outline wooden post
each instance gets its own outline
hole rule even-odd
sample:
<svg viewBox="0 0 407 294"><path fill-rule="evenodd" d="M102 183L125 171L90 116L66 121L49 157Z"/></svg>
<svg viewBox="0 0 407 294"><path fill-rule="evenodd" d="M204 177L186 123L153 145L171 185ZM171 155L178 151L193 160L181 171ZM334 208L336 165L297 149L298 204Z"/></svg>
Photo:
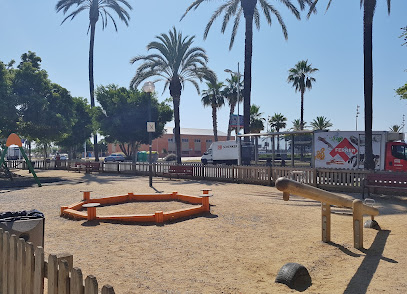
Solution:
<svg viewBox="0 0 407 294"><path fill-rule="evenodd" d="M284 201L288 201L290 196L290 193L288 192L283 192L283 199Z"/></svg>
<svg viewBox="0 0 407 294"><path fill-rule="evenodd" d="M44 251L42 247L38 246L35 250L35 259L34 282L33 294L43 294L44 292Z"/></svg>
<svg viewBox="0 0 407 294"><path fill-rule="evenodd" d="M210 211L209 196L203 196L202 199L202 205L204 209L204 211L208 211L208 212Z"/></svg>
<svg viewBox="0 0 407 294"><path fill-rule="evenodd" d="M25 245L26 243L24 239L20 238L18 241L17 246L17 275L16 282L17 282L16 289L16 293L23 293L24 280L24 276L25 272L24 273L25 255Z"/></svg>
<svg viewBox="0 0 407 294"><path fill-rule="evenodd" d="M331 207L329 204L322 202L321 202L322 222L322 241L325 242L330 242L331 240Z"/></svg>
<svg viewBox="0 0 407 294"><path fill-rule="evenodd" d="M50 254L48 258L48 271L47 269L48 274L47 279L48 277L48 294L58 294L58 263L57 256L52 254Z"/></svg>
<svg viewBox="0 0 407 294"><path fill-rule="evenodd" d="M71 294L84 294L83 277L81 270L78 268L73 268L71 272L70 288Z"/></svg>
<svg viewBox="0 0 407 294"><path fill-rule="evenodd" d="M25 293L28 294L32 294L33 292L34 271L34 247L32 243L27 241L26 246L26 252L25 277L25 284L24 282L25 288Z"/></svg>
<svg viewBox="0 0 407 294"><path fill-rule="evenodd" d="M59 260L58 263L59 268L58 277L58 294L68 294L70 293L69 288L70 284L69 275L69 269L68 262L65 260Z"/></svg>
<svg viewBox="0 0 407 294"><path fill-rule="evenodd" d="M3 253L2 272L2 293L8 293L8 277L9 265L10 245L10 236L8 231L3 232Z"/></svg>
<svg viewBox="0 0 407 294"><path fill-rule="evenodd" d="M3 289L2 287L3 273L3 255L3 233L4 233L3 229L0 228L0 272L0 291L4 290Z"/></svg>
<svg viewBox="0 0 407 294"><path fill-rule="evenodd" d="M354 248L359 249L363 249L363 203L362 201L357 199L353 201L353 224L354 244Z"/></svg>
<svg viewBox="0 0 407 294"><path fill-rule="evenodd" d="M101 294L115 294L115 292L112 286L110 285L104 285L102 289L102 290Z"/></svg>
<svg viewBox="0 0 407 294"><path fill-rule="evenodd" d="M90 275L86 277L85 282L85 293L88 294L97 294L98 292L98 283L96 277Z"/></svg>
<svg viewBox="0 0 407 294"><path fill-rule="evenodd" d="M17 249L17 236L13 234L10 238L10 252L9 265L8 282L9 292L6 292L12 294L17 294L16 291L16 277Z"/></svg>
<svg viewBox="0 0 407 294"><path fill-rule="evenodd" d="M163 223L163 211L156 211L155 214L155 222L161 224Z"/></svg>
<svg viewBox="0 0 407 294"><path fill-rule="evenodd" d="M83 201L87 201L90 200L90 192L92 191L82 191L83 193Z"/></svg>

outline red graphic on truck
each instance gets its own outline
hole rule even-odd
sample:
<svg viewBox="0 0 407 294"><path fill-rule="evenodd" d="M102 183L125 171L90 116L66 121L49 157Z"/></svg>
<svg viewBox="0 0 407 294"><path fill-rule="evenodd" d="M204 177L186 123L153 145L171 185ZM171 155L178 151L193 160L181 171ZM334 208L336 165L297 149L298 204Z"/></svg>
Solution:
<svg viewBox="0 0 407 294"><path fill-rule="evenodd" d="M334 156L339 155L344 161L348 161L350 157L348 156L350 155L354 155L359 151L347 140L349 139L345 138L329 153L332 157L336 157Z"/></svg>

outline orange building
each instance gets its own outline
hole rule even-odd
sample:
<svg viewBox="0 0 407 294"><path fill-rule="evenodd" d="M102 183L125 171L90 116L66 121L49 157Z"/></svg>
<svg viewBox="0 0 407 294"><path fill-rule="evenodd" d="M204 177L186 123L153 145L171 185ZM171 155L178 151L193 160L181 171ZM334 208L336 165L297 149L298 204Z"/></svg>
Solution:
<svg viewBox="0 0 407 294"><path fill-rule="evenodd" d="M200 157L209 147L214 140L213 129L203 129L181 128L181 157ZM170 153L176 153L175 140L172 127L166 127L165 132L161 137L153 140L152 143L152 151L158 151L159 157L163 157ZM119 146L114 144L108 144L108 153L122 152L121 151ZM218 130L218 141L226 141L227 138L227 134ZM140 146L138 151L148 151L149 146L144 144ZM231 136L231 140L235 140L235 136Z"/></svg>

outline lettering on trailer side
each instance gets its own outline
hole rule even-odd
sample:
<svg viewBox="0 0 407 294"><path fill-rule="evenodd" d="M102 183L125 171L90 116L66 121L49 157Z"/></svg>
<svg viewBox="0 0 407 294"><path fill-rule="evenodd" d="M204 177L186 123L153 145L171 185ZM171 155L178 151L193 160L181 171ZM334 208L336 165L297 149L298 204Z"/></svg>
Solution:
<svg viewBox="0 0 407 294"><path fill-rule="evenodd" d="M330 153L331 156L334 157L337 155L339 155L344 161L348 161L350 157L348 156L351 155L355 155L358 151L349 141L347 138L344 138Z"/></svg>

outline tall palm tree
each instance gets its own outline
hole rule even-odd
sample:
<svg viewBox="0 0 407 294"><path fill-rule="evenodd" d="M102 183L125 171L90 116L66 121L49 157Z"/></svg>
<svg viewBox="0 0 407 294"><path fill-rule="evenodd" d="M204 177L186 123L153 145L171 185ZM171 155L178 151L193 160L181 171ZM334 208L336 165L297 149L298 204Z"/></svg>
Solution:
<svg viewBox="0 0 407 294"><path fill-rule="evenodd" d="M264 128L264 123L265 119L262 117L263 113L261 112L260 111L260 106L253 104L250 108L250 132L253 133L260 133Z"/></svg>
<svg viewBox="0 0 407 294"><path fill-rule="evenodd" d="M364 165L365 169L374 170L375 168L375 164L373 156L372 137L372 129L373 107L372 103L373 87L373 73L372 50L372 41L373 21L377 0L360 0L360 7L363 8L363 42L364 64L364 84L365 130L365 161ZM308 13L308 18L312 12L315 12L315 8L319 0L314 0ZM387 0L387 6L388 14L390 14L391 0ZM333 0L329 0L326 10L328 9L332 1Z"/></svg>
<svg viewBox="0 0 407 294"><path fill-rule="evenodd" d="M217 129L217 109L222 107L224 104L224 96L222 92L223 83L221 82L217 83L216 81L212 82L207 82L208 89L203 91L201 100L204 106L208 106L212 107L212 111L213 129L215 142L219 141L218 140Z"/></svg>
<svg viewBox="0 0 407 294"><path fill-rule="evenodd" d="M297 63L294 68L289 69L289 75L287 81L294 87L296 92L299 91L301 94L301 116L300 120L301 126L301 131L304 127L304 122L303 118L304 110L304 94L307 89L312 89L312 83L317 81L311 75L315 72L319 70L316 68L312 68L312 64L308 64L308 60L302 60Z"/></svg>
<svg viewBox="0 0 407 294"><path fill-rule="evenodd" d="M287 118L283 115L280 113L275 113L269 120L268 122L271 128L275 129L277 133L278 132L282 129L285 128L286 128L286 124ZM277 135L277 152L279 152L279 145L280 139L279 135Z"/></svg>
<svg viewBox="0 0 407 294"><path fill-rule="evenodd" d="M303 129L309 126L307 126L305 121L301 122L301 120L300 119L296 119L292 121L293 127L290 129L293 131L298 131L305 130Z"/></svg>
<svg viewBox="0 0 407 294"><path fill-rule="evenodd" d="M242 85L240 81L240 77L237 75L232 74L230 79L226 79L227 84L223 92L226 100L227 100L230 107L229 120L227 135L227 140L230 140L232 128L231 125L232 121L232 117L234 113L235 108L237 104L243 101L243 97L241 94ZM237 123L240 123L240 119L238 116L238 119Z"/></svg>
<svg viewBox="0 0 407 294"><path fill-rule="evenodd" d="M250 133L251 82L252 71L253 27L253 21L259 31L260 27L260 13L263 13L268 24L272 25L272 15L274 15L281 26L285 39L288 37L286 26L278 10L266 0L230 0L221 5L214 13L206 26L204 33L205 40L213 23L218 17L224 13L221 32L224 33L230 20L234 18L233 28L230 41L229 50L232 48L242 15L245 20L245 48L244 71L244 87L243 91L244 103L244 133ZM300 19L300 14L297 8L293 5L291 0L279 0L295 15L296 19ZM204 2L211 2L211 0L195 0L187 9L181 19L191 10L195 10ZM312 0L297 0L301 9L305 9L305 4L312 5Z"/></svg>
<svg viewBox="0 0 407 294"><path fill-rule="evenodd" d="M122 20L127 26L130 19L130 16L126 9L132 10L131 5L125 0L59 0L57 3L55 8L57 12L63 11L64 16L72 7L73 11L64 18L61 24L70 18L72 20L81 12L85 10L89 10L89 19L88 34L90 32L89 63L89 77L90 97L91 107L95 107L94 92L93 59L94 50L95 28L100 16L102 23L102 30L107 26L108 20L110 18L117 32L117 27L116 22L111 13L111 11L116 13L120 20ZM95 131L94 138L94 145L95 161L99 161L98 151L97 136Z"/></svg>
<svg viewBox="0 0 407 294"><path fill-rule="evenodd" d="M188 37L190 36L183 37L181 32L179 32L174 28L167 34L162 34L156 37L157 41L150 42L147 46L148 51L152 50L156 52L149 55L143 55L134 57L130 62L133 64L138 61L144 61L138 68L135 75L131 81L130 86L135 88L143 81L154 76L158 76L158 80L165 80L164 91L169 87L170 94L173 99L174 111L175 135L175 139L177 155L177 162L181 163L180 115L179 111L181 92L185 85L185 82L193 83L199 95L200 92L197 80L202 82L204 78L208 80L216 80L216 75L206 66L208 58L204 49L200 47L191 47L196 36Z"/></svg>
<svg viewBox="0 0 407 294"><path fill-rule="evenodd" d="M328 130L328 128L333 126L333 125L326 117L322 116L317 116L311 123L311 128L312 126L313 130Z"/></svg>

